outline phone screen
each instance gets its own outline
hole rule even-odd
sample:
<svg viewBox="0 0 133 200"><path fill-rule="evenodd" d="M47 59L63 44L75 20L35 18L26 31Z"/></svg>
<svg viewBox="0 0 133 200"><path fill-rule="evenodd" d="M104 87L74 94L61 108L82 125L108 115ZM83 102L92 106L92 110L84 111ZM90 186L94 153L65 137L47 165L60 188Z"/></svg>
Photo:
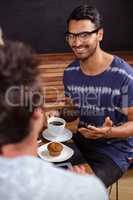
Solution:
<svg viewBox="0 0 133 200"><path fill-rule="evenodd" d="M57 164L54 166L59 167L65 169L70 169L72 166L73 165L69 162L65 163Z"/></svg>

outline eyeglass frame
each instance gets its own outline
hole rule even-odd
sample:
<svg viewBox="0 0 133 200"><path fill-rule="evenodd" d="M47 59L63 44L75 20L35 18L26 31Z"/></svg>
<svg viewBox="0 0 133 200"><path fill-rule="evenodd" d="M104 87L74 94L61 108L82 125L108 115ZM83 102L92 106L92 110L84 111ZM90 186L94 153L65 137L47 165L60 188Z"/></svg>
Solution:
<svg viewBox="0 0 133 200"><path fill-rule="evenodd" d="M89 32L90 31L85 31L77 33L66 32L65 35L67 41L69 42L68 36L71 35L74 37L72 38L73 40L77 37L78 37L82 34L87 34L87 36L89 36L93 34L93 33L97 33L102 27L100 27L94 30ZM84 38L83 40L85 40ZM80 37L80 39L81 39L81 38Z"/></svg>

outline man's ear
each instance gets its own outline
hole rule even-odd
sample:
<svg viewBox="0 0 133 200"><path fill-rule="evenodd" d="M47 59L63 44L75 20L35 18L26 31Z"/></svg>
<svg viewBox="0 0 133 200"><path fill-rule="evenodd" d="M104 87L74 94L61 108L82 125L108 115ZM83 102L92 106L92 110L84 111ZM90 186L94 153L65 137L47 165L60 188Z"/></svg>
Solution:
<svg viewBox="0 0 133 200"><path fill-rule="evenodd" d="M102 27L98 32L98 38L99 42L102 41L104 32Z"/></svg>
<svg viewBox="0 0 133 200"><path fill-rule="evenodd" d="M34 133L39 134L42 129L44 125L44 112L42 108L36 108L33 112L31 117L30 124L30 131Z"/></svg>
<svg viewBox="0 0 133 200"><path fill-rule="evenodd" d="M3 38L2 29L0 27L0 45L2 45L3 47L4 43Z"/></svg>

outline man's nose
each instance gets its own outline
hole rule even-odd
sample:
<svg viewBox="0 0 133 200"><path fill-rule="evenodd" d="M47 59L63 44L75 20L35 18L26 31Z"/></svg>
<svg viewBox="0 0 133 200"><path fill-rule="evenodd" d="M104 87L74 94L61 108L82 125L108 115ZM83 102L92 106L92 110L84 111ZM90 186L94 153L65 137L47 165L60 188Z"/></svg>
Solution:
<svg viewBox="0 0 133 200"><path fill-rule="evenodd" d="M82 43L80 39L78 38L80 37L75 37L73 42L73 46L77 46L76 47L81 45Z"/></svg>

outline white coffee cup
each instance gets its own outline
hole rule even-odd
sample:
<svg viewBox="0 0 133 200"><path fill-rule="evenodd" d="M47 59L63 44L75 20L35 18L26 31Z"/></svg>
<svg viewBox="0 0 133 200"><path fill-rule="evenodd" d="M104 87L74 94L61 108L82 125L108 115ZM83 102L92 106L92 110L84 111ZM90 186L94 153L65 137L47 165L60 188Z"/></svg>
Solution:
<svg viewBox="0 0 133 200"><path fill-rule="evenodd" d="M64 132L65 124L66 126L66 121L64 119L57 117L53 117L49 118L47 122L48 122L47 125L49 134L52 136L55 136L56 137L60 135Z"/></svg>

